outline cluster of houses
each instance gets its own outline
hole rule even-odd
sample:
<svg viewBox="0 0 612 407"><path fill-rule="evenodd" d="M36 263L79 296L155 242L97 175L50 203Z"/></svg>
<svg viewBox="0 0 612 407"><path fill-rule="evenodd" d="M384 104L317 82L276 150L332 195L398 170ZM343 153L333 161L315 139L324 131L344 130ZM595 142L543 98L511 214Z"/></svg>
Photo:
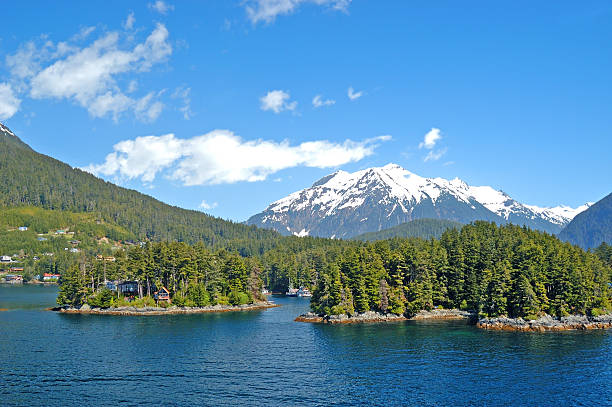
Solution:
<svg viewBox="0 0 612 407"><path fill-rule="evenodd" d="M24 281L23 276L24 267L12 267L9 272L10 273L3 276L0 280L0 282L7 284L23 284ZM44 273L42 276L38 275L34 276L34 280L43 282L48 283L57 283L61 276L58 274L48 273Z"/></svg>

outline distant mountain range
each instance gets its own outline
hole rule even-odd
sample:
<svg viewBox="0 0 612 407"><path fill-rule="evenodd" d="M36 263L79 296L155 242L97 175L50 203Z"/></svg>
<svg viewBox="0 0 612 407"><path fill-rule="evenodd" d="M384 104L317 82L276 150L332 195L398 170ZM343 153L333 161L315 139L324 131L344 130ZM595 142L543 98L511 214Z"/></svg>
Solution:
<svg viewBox="0 0 612 407"><path fill-rule="evenodd" d="M546 208L520 203L503 192L488 186L470 186L460 179L426 178L418 176L395 164L389 164L383 167L371 168L352 173L338 171L319 180L310 187L296 192L269 205L266 210L249 218L247 224L273 229L283 234L306 235L336 238L350 238L364 233L381 231L416 219L427 218L450 220L461 223L468 223L477 220L493 221L500 224L513 223L555 234L559 232L579 213L588 208L588 204L575 209L565 206Z"/></svg>
<svg viewBox="0 0 612 407"><path fill-rule="evenodd" d="M586 210L575 217L559 234L559 238L580 246L586 249L597 247L604 242L612 245L612 193L594 204Z"/></svg>
<svg viewBox="0 0 612 407"><path fill-rule="evenodd" d="M230 247L234 245L246 254L263 250L263 246L272 247L279 237L277 233L213 217L198 211L188 210L168 205L142 193L117 186L52 158L34 151L5 126L0 123L0 183L2 190L0 197L0 208L6 207L34 206L54 210L94 213L99 218L120 226L131 233L139 239L162 240L175 240L193 243L201 241L208 247Z"/></svg>

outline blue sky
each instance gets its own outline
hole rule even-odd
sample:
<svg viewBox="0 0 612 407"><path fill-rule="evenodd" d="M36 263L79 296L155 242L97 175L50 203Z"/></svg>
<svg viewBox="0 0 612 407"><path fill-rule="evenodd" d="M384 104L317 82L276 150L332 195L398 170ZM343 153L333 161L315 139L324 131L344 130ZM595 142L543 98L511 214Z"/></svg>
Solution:
<svg viewBox="0 0 612 407"><path fill-rule="evenodd" d="M268 204L340 168L349 171L395 162L422 176L460 178L473 185L488 185L502 189L518 201L541 206L578 205L599 199L611 192L612 73L612 2L501 2L320 0L152 1L136 2L114 1L64 2L4 2L0 32L0 120L36 150L172 204L240 221L265 208Z"/></svg>

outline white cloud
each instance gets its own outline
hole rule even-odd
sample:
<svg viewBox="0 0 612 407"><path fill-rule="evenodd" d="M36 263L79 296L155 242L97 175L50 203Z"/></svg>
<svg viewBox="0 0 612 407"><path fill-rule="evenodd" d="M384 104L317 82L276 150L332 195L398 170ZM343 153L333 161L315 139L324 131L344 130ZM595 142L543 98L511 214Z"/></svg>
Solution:
<svg viewBox="0 0 612 407"><path fill-rule="evenodd" d="M95 117L103 117L112 112L113 119L116 121L121 113L130 108L133 104L133 100L120 92L113 93L112 91L106 91L108 92L96 96L87 101L88 105L87 108L90 114Z"/></svg>
<svg viewBox="0 0 612 407"><path fill-rule="evenodd" d="M135 19L134 12L130 12L130 13L123 24L123 26L125 30L132 30L134 26L135 22Z"/></svg>
<svg viewBox="0 0 612 407"><path fill-rule="evenodd" d="M153 3L149 3L148 6L149 8L154 10L163 15L167 14L169 11L174 10L174 6L167 3L161 0L158 0Z"/></svg>
<svg viewBox="0 0 612 407"><path fill-rule="evenodd" d="M337 101L330 99L323 100L322 95L317 95L313 98L312 103L314 108L319 108L321 107L334 105Z"/></svg>
<svg viewBox="0 0 612 407"><path fill-rule="evenodd" d="M434 148L438 140L442 138L440 129L436 128L432 128L424 137L424 141L419 144L419 149L425 148L430 150Z"/></svg>
<svg viewBox="0 0 612 407"><path fill-rule="evenodd" d="M163 104L161 102L154 99L155 95L154 92L149 92L148 94L137 101L134 106L134 110L137 118L144 122L151 122L155 121L160 114L163 108Z"/></svg>
<svg viewBox="0 0 612 407"><path fill-rule="evenodd" d="M192 117L193 113L191 109L191 88L181 86L176 89L173 93L171 97L174 99L181 99L184 105L179 108L179 111L183 113L183 118L188 121Z"/></svg>
<svg viewBox="0 0 612 407"><path fill-rule="evenodd" d="M96 26L91 26L87 27L83 27L79 32L79 33L76 34L71 38L75 41L82 41L86 39L91 34L96 30Z"/></svg>
<svg viewBox="0 0 612 407"><path fill-rule="evenodd" d="M363 96L363 91L355 92L356 91L352 88L354 87L349 87L347 93L348 98L352 101L357 99Z"/></svg>
<svg viewBox="0 0 612 407"><path fill-rule="evenodd" d="M424 159L424 162L432 161L436 161L438 160L446 153L447 149L445 147L444 149L436 150L430 150L427 155Z"/></svg>
<svg viewBox="0 0 612 407"><path fill-rule="evenodd" d="M391 136L382 136L358 142L349 140L340 143L324 140L304 142L297 145L291 145L288 141L244 140L229 130L215 130L206 134L188 139L179 139L172 135L139 137L133 140L122 141L114 146L115 151L107 155L104 163L97 165L93 164L84 169L97 175L125 177L129 179L140 178L143 182L150 183L164 169L168 178L180 181L185 186L224 184L244 181L251 182L264 180L270 175L284 169L300 166L323 168L335 167L360 160L372 154L380 143L389 140Z"/></svg>
<svg viewBox="0 0 612 407"><path fill-rule="evenodd" d="M294 111L297 106L297 101L289 102L290 97L289 93L282 90L272 90L274 91L269 91L266 95L260 98L260 106L262 110L266 111L270 110L277 114L285 110Z"/></svg>
<svg viewBox="0 0 612 407"><path fill-rule="evenodd" d="M334 10L346 12L352 0L245 0L247 16L253 24L263 21L267 23L273 22L278 15L286 15L292 13L302 4L312 4L320 6L326 6Z"/></svg>
<svg viewBox="0 0 612 407"><path fill-rule="evenodd" d="M71 100L83 107L94 117L103 117L110 114L116 121L121 113L131 109L137 116L147 121L154 120L159 114L163 106L162 102L147 100L147 109L144 115L142 99L134 99L126 95L117 81L127 73L139 73L148 71L154 65L165 61L172 52L172 48L168 40L169 34L165 26L158 23L145 41L130 48L123 47L119 32L108 32L88 45L82 47L62 42L55 44L47 40L41 47L37 47L34 42L29 42L24 45L14 54L6 57L6 62L11 72L14 82L18 84L21 92L27 92L32 99L64 99ZM136 81L132 79L127 86L127 94L136 91ZM88 36L93 31L91 27L80 32L79 38Z"/></svg>
<svg viewBox="0 0 612 407"><path fill-rule="evenodd" d="M202 201L199 206L199 208L206 210L210 210L216 208L218 205L217 201L209 204L206 200L202 200Z"/></svg>
<svg viewBox="0 0 612 407"><path fill-rule="evenodd" d="M135 92L138 88L138 82L135 80L131 80L128 85L127 92L127 93L131 93Z"/></svg>
<svg viewBox="0 0 612 407"><path fill-rule="evenodd" d="M4 120L9 118L13 116L19 109L21 101L15 94L11 86L7 83L0 83L0 120Z"/></svg>
<svg viewBox="0 0 612 407"><path fill-rule="evenodd" d="M33 41L29 41L21 46L15 54L5 56L6 63L12 75L18 79L22 79L30 77L40 70L40 60L48 51L44 45L41 49L38 49Z"/></svg>
<svg viewBox="0 0 612 407"><path fill-rule="evenodd" d="M139 137L134 140L128 140L122 141L114 145L114 152L108 155L104 163L100 165L92 165L83 169L95 174L108 175L118 174L129 179L139 178L144 182L152 182L159 171L168 166L182 156L182 141L175 138L172 134L161 136L151 136Z"/></svg>

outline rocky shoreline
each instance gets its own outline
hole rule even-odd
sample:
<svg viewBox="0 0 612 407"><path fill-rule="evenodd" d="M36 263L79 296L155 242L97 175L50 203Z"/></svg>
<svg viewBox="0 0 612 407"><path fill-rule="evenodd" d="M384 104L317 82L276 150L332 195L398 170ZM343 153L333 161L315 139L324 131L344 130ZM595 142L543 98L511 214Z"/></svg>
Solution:
<svg viewBox="0 0 612 407"><path fill-rule="evenodd" d="M139 308L127 306L112 308L95 308L85 304L79 308L69 307L62 307L48 308L50 310L68 314L85 314L108 315L135 316L171 315L180 314L188 314L211 313L229 312L248 311L272 308L281 306L272 302L260 302L252 304L247 304L238 306L224 305L220 305L201 307L184 307L170 306L166 308L158 307L145 307Z"/></svg>
<svg viewBox="0 0 612 407"><path fill-rule="evenodd" d="M602 316L592 317L581 315L575 315L559 318L555 318L549 315L545 315L535 320L523 320L521 317L516 319L503 317L493 318L483 318L478 321L476 325L480 328L490 330L536 332L556 331L577 330L607 329L612 327L612 314L600 315Z"/></svg>
<svg viewBox="0 0 612 407"><path fill-rule="evenodd" d="M476 319L476 313L458 310L438 309L429 311L421 311L412 317L406 317L402 315L386 314L370 311L360 314L348 315L344 314L338 315L318 315L311 312L298 316L294 321L301 322L337 324L366 323L394 322L414 320L464 320L469 321L481 329L505 331L535 332L604 329L612 328L612 313L595 317L580 315L575 315L559 318L545 315L535 320L525 320L521 318L510 318L504 317Z"/></svg>
<svg viewBox="0 0 612 407"><path fill-rule="evenodd" d="M437 309L429 311L421 311L414 316L409 318L402 315L390 314L384 314L372 311L368 311L361 314L355 314L350 316L345 314L337 315L318 315L311 312L299 316L294 320L298 322L323 323L338 324L363 323L390 322L395 322L411 320L429 320L433 319L444 320L468 320L472 318L473 314L469 312L454 309L450 310L444 309Z"/></svg>

